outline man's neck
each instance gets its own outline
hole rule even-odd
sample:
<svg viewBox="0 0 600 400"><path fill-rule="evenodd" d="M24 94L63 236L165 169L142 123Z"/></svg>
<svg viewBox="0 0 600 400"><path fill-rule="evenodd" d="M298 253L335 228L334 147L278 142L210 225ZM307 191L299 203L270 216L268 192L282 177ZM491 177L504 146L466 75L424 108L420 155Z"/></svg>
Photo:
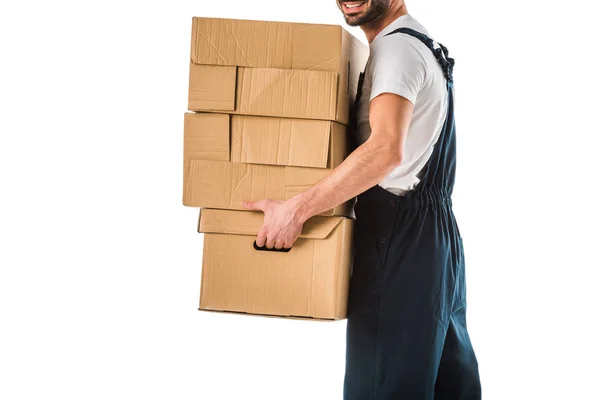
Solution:
<svg viewBox="0 0 600 400"><path fill-rule="evenodd" d="M405 5L402 1L401 5L396 3L384 14L378 18L360 27L365 34L369 44L373 41L378 34L390 24L398 18L403 15L409 14Z"/></svg>

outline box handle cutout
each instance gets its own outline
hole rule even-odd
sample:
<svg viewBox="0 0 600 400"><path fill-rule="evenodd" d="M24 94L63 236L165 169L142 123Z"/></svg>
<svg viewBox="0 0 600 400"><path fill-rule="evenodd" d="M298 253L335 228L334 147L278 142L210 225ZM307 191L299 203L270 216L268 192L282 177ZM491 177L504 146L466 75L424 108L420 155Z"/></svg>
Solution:
<svg viewBox="0 0 600 400"><path fill-rule="evenodd" d="M271 249L266 247L266 245L262 247L258 247L256 241L254 241L253 244L254 249L260 251L282 252L285 253L289 252L291 249L292 248L285 249L287 248L277 249L273 248Z"/></svg>

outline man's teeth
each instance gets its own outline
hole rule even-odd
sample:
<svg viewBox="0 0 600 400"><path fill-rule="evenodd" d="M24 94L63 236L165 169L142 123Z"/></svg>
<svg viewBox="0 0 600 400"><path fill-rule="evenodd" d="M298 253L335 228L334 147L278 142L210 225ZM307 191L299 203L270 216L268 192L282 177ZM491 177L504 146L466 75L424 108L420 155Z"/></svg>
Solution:
<svg viewBox="0 0 600 400"><path fill-rule="evenodd" d="M351 8L356 8L361 6L365 3L364 2L362 3L346 4L346 7Z"/></svg>

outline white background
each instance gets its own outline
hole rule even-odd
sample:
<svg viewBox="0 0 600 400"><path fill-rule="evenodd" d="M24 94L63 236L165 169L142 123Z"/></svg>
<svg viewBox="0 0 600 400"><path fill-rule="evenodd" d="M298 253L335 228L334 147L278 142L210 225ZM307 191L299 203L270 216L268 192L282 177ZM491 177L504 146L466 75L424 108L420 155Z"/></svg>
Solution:
<svg viewBox="0 0 600 400"><path fill-rule="evenodd" d="M345 322L327 323L224 315L197 311L203 237L196 232L197 210L181 206L182 130L186 105L191 16L205 16L344 24L334 0L272 1L109 1L3 1L0 12L0 398L5 399L341 399L344 360ZM479 360L485 399L598 399L599 351L599 266L598 135L599 94L597 13L583 7L583 1L529 1L509 2L408 0L409 12L428 28L433 37L448 46L457 63L455 74L459 162L454 204L465 242L468 273L469 329Z"/></svg>

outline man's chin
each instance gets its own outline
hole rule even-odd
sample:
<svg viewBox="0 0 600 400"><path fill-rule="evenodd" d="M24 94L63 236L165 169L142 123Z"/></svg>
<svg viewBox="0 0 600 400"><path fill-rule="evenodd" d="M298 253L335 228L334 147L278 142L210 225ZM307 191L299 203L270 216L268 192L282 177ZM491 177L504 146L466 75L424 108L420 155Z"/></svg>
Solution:
<svg viewBox="0 0 600 400"><path fill-rule="evenodd" d="M352 26L359 26L361 23L362 22L360 17L354 16L345 16L345 20L347 25Z"/></svg>

